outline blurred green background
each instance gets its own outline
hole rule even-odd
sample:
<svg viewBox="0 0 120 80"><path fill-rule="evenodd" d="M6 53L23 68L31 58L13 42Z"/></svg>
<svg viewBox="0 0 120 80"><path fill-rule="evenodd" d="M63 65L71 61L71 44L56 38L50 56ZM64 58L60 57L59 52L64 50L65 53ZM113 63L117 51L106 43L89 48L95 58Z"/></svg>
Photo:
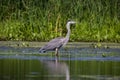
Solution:
<svg viewBox="0 0 120 80"><path fill-rule="evenodd" d="M66 30L66 22L69 20L74 20L78 22L75 26L71 27L72 31L70 39L70 41L87 41L106 42L120 42L120 0L0 0L0 40L7 40L26 41L48 41L53 38L60 36L65 36L67 31Z"/></svg>

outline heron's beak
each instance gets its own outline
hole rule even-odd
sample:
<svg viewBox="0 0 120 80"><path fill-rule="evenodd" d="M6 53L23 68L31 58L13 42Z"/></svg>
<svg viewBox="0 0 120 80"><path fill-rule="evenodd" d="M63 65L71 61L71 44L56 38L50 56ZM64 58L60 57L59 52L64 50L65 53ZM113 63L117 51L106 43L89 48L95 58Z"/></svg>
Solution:
<svg viewBox="0 0 120 80"><path fill-rule="evenodd" d="M73 22L73 24L76 24L78 22Z"/></svg>

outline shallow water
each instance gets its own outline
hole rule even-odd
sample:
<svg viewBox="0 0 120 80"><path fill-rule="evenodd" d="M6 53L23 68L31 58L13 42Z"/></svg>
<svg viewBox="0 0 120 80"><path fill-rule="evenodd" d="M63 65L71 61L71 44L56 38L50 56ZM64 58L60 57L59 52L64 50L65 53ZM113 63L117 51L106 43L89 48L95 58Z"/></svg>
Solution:
<svg viewBox="0 0 120 80"><path fill-rule="evenodd" d="M101 48L83 47L77 47L79 46L72 47L74 46L73 44L69 46L71 47L64 48L59 51L59 57L55 57L53 52L42 53L38 53L39 48L35 47L18 47L4 46L0 46L0 80L120 80L120 49L118 48Z"/></svg>

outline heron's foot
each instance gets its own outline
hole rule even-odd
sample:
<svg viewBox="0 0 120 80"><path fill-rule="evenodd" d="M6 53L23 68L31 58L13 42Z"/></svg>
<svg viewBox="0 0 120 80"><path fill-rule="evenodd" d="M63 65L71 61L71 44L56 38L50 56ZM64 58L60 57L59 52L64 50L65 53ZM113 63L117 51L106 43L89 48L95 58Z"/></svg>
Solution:
<svg viewBox="0 0 120 80"><path fill-rule="evenodd" d="M58 53L57 53L54 55L58 57Z"/></svg>

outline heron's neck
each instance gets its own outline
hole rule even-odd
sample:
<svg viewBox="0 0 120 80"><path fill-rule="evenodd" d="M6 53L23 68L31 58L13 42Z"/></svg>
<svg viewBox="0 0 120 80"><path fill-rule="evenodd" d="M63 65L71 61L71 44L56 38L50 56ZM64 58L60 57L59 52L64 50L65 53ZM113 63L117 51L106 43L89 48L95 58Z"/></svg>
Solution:
<svg viewBox="0 0 120 80"><path fill-rule="evenodd" d="M65 25L67 26L68 33L67 31L66 38L68 38L69 40L70 35L70 31L71 33L70 28L70 24Z"/></svg>

